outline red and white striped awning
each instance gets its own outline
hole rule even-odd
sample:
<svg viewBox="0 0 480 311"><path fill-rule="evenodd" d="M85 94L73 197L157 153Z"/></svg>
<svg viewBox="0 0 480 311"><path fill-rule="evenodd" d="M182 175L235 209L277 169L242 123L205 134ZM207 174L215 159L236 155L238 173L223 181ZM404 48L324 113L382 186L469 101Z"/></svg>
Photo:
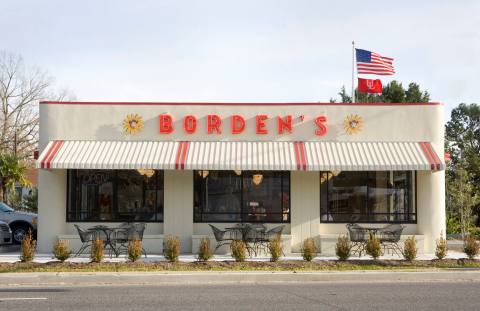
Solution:
<svg viewBox="0 0 480 311"><path fill-rule="evenodd" d="M306 171L345 170L353 171L365 170L441 170L446 167L429 142L262 142L176 142L154 141L62 141L58 140L49 142L37 161L37 167L47 169L157 169L200 170L302 170Z"/></svg>

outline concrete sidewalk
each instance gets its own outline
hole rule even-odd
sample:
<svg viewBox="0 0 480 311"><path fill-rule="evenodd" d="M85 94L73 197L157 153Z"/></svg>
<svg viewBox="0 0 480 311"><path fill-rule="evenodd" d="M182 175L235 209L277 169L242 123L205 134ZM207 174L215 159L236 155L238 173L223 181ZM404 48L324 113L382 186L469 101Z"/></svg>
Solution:
<svg viewBox="0 0 480 311"><path fill-rule="evenodd" d="M18 246L9 246L7 247L0 247L0 263L12 263L19 262L20 250ZM53 254L36 254L36 255L33 261L39 263L43 263L55 261ZM165 261L164 256L159 254L149 254L146 259L143 255L140 261L145 262L152 262ZM86 263L90 262L89 254L84 254L80 256L68 259L67 262ZM465 254L459 251L449 250L447 257L447 259L457 259L468 258ZM179 256L179 261L184 262L192 262L197 260L196 255L192 254L184 254ZM286 254L286 256L282 256L280 260L303 260L301 254L296 253L294 254ZM128 258L124 255L118 258L105 256L104 261L107 262L126 262ZM233 260L230 255L216 255L210 260L215 261L220 261ZM397 255L388 254L379 258L382 260L402 260L403 258ZM270 261L269 256L264 255L250 258L247 258L247 261ZM417 258L419 260L431 260L435 258L434 254L420 254ZM324 256L320 255L315 258L315 261L328 260L335 260L338 258L334 256ZM364 256L360 257L352 256L351 259L362 260L371 260L371 256Z"/></svg>
<svg viewBox="0 0 480 311"><path fill-rule="evenodd" d="M349 283L380 283L403 282L480 282L480 269L457 269L453 270L421 271L366 271L344 272L227 272L187 272L183 273L157 272L147 272L143 273L135 272L109 273L104 272L96 273L71 272L67 273L9 273L1 274L0 281L0 287L29 287L86 286L165 285L188 285L241 284L270 284L332 282Z"/></svg>

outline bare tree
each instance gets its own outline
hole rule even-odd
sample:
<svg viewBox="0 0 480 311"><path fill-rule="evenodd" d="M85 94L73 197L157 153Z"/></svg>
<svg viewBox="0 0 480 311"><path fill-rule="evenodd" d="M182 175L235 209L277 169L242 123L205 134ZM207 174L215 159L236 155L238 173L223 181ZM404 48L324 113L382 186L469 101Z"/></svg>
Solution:
<svg viewBox="0 0 480 311"><path fill-rule="evenodd" d="M39 101L48 99L53 100L61 100L68 97L68 91L64 91L56 95L52 89L53 79L45 72L38 68L27 69L21 56L12 54L5 52L0 52L0 153L5 154L13 154L21 160L26 160L32 157L34 151L37 147L38 141L39 111L38 105Z"/></svg>

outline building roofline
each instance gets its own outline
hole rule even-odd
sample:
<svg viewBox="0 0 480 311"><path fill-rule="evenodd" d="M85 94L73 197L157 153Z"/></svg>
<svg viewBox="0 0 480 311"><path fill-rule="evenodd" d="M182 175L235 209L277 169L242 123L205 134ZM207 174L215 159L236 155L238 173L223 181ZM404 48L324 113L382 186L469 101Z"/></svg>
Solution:
<svg viewBox="0 0 480 311"><path fill-rule="evenodd" d="M157 106L431 106L444 105L438 102L414 103L351 103L309 102L128 102L120 101L116 102L106 101L40 101L40 104L45 105L120 105L134 105Z"/></svg>

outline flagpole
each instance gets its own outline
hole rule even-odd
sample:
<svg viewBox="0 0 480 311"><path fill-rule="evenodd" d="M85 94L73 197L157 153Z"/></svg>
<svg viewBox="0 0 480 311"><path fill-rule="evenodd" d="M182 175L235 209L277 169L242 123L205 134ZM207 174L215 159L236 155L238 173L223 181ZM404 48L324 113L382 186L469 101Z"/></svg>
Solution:
<svg viewBox="0 0 480 311"><path fill-rule="evenodd" d="M355 103L355 86L354 79L355 61L355 43L356 42L352 41L352 98L352 103Z"/></svg>

